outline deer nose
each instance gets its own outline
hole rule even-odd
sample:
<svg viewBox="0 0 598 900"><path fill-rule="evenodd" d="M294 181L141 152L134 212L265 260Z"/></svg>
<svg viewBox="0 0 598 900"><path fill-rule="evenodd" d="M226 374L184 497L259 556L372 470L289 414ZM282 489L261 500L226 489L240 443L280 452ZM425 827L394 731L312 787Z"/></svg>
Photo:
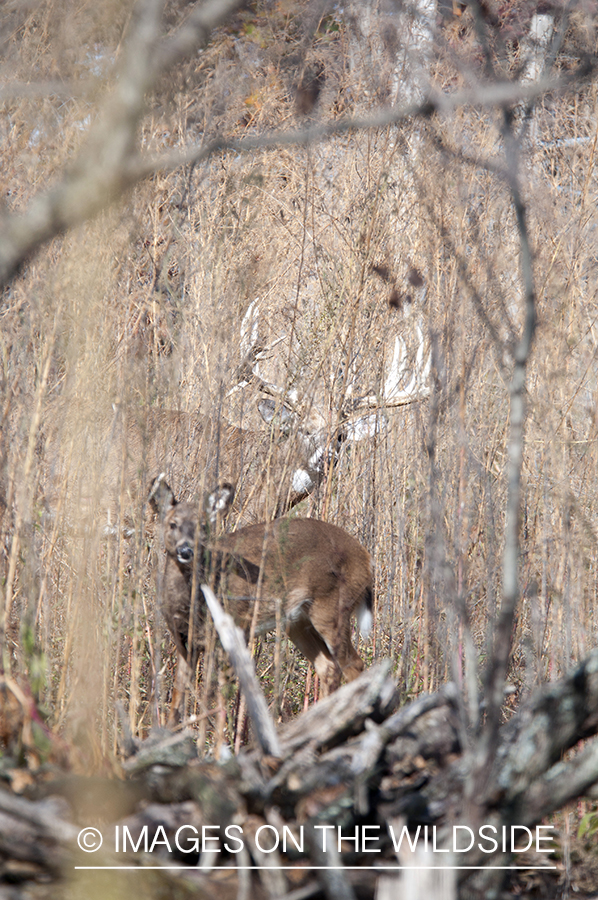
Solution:
<svg viewBox="0 0 598 900"><path fill-rule="evenodd" d="M193 547L186 541L177 545L176 552L177 558L180 562L184 564L188 564L193 558Z"/></svg>

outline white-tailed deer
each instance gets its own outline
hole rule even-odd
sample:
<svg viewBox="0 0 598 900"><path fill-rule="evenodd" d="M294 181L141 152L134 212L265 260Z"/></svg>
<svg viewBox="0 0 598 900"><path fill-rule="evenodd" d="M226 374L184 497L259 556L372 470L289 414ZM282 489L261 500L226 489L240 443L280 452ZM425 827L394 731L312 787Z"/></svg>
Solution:
<svg viewBox="0 0 598 900"><path fill-rule="evenodd" d="M229 396L252 384L262 395L258 403L259 414L267 423L276 425L280 431L293 437L299 453L294 454L286 482L280 483L275 515L279 517L308 496L320 485L343 444L371 437L385 425L378 415L379 411L400 408L427 397L429 393L428 383L432 357L426 349L423 327L418 320L414 329L417 346L416 354L411 357L402 334L395 335L391 365L387 369L382 391L356 396L354 379L347 379L345 399L339 408L326 416L314 403L312 390L301 399L295 389L289 390L264 378L261 371L262 362L269 357L272 348L285 338L280 338L264 350L260 347L258 337L259 314L258 299L249 305L241 327L241 345L244 356L244 377L229 391Z"/></svg>
<svg viewBox="0 0 598 900"><path fill-rule="evenodd" d="M111 422L93 421L85 427L74 421L67 430L74 435L71 443L58 433L48 440L47 455L53 474L44 500L50 511L60 505L62 495L73 500L66 505L85 520L97 509L109 520L105 533L132 533L138 512L155 472L164 472L177 491L189 495L201 493L203 486L222 478L236 482L240 519L243 523L281 516L320 486L344 442L358 441L373 435L382 425L377 411L406 405L426 396L430 361L425 349L422 325L416 324L417 353L410 358L402 335L395 336L393 356L380 393L356 397L352 379L347 379L347 393L342 407L325 415L313 404L313 389L300 399L297 392L274 384L264 378L260 368L286 336L278 337L267 346L260 345L258 301L251 303L240 326L242 362L229 396L251 386L259 393L258 408L262 418L272 428L249 430L199 412L156 410L137 418L124 409L115 409Z"/></svg>
<svg viewBox="0 0 598 900"><path fill-rule="evenodd" d="M351 681L363 670L364 664L351 641L351 617L356 614L361 634L367 635L372 624L373 578L371 556L358 541L339 527L314 519L289 518L246 527L211 540L208 531L231 502L233 489L225 484L207 497L202 510L186 502L176 502L172 491L162 475L154 483L149 497L163 522L166 557L162 604L166 621L181 655L194 668L203 648L207 612L200 587L202 582L211 581L238 625L248 630L255 612L258 634L274 628L279 615L291 641L313 663L320 679L322 696L339 687L341 676ZM195 597L191 596L193 582L198 586Z"/></svg>

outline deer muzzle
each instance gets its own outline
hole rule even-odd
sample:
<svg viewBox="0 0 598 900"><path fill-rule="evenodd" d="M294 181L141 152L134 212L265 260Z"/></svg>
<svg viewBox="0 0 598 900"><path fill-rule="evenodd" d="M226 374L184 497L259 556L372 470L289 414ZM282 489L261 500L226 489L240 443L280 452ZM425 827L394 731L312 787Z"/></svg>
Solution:
<svg viewBox="0 0 598 900"><path fill-rule="evenodd" d="M188 541L184 541L177 544L176 551L176 555L179 562L184 565L188 565L193 559L193 546Z"/></svg>

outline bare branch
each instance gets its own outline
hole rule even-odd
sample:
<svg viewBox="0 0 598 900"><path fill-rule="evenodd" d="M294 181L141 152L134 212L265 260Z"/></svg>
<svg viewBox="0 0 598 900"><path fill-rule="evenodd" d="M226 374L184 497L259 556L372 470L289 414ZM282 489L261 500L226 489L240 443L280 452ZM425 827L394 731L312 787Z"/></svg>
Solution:
<svg viewBox="0 0 598 900"><path fill-rule="evenodd" d="M176 64L186 58L199 47L206 43L212 30L218 27L228 20L232 14L241 8L246 4L246 0L208 0L194 9L191 15L176 33L165 41L159 49L154 64L156 75L162 74Z"/></svg>
<svg viewBox="0 0 598 900"><path fill-rule="evenodd" d="M494 631L493 647L486 676L486 691L487 711L486 724L476 750L475 774L470 783L470 798L475 805L485 793L484 789L496 750L506 678L510 656L514 621L520 595L519 582L521 487L526 409L526 373L536 326L536 304L532 254L524 205L519 178L519 145L512 130L512 116L510 110L504 109L503 133L506 147L507 170L510 175L510 186L519 237L521 278L523 283L524 323L519 340L514 350L514 362L509 388L510 410L510 432L507 447L507 492L505 526L505 543L503 555L502 603Z"/></svg>
<svg viewBox="0 0 598 900"><path fill-rule="evenodd" d="M209 586L202 583L201 591L212 616L217 631L224 648L229 655L239 680L247 704L247 708L263 752L276 757L281 757L281 750L275 727L269 713L266 701L258 683L252 658L246 646L242 630L236 626L231 616L225 613Z"/></svg>
<svg viewBox="0 0 598 900"><path fill-rule="evenodd" d="M242 5L241 0L230 0L225 4L212 2L201 8L198 24L161 56L157 49L157 8L160 0L154 0L143 9L140 25L127 50L123 72L114 93L107 100L90 132L86 146L62 181L49 192L35 198L25 213L6 215L0 223L0 284L5 284L34 250L46 241L107 208L136 183L158 171L171 171L184 165L201 163L217 153L228 150L240 152L294 144L306 144L351 131L385 127L411 118L428 117L434 113L446 115L464 106L505 107L524 101L530 102L547 92L561 90L580 81L579 72L553 78L544 78L529 84L501 82L447 94L432 89L423 101L400 107L392 106L370 116L341 119L335 122L238 140L221 137L202 147L165 155L144 157L135 151L135 133L143 108L144 97L164 71L192 47L191 33L199 40L205 39L209 29L221 24L232 11ZM595 60L585 66L583 76L586 80L595 71ZM151 58L154 62L136 67L140 58ZM163 68L157 64L163 58Z"/></svg>
<svg viewBox="0 0 598 900"><path fill-rule="evenodd" d="M146 0L141 7L138 21L128 44L115 88L104 103L89 133L83 149L60 183L49 192L36 196L25 213L4 215L0 223L0 284L5 284L34 250L46 241L89 218L108 207L148 172L139 162L136 146L137 128L144 109L145 97L168 66L196 47L200 41L206 40L209 32L242 5L242 0L213 1L200 7L179 34L181 40L162 60L158 51L163 0Z"/></svg>

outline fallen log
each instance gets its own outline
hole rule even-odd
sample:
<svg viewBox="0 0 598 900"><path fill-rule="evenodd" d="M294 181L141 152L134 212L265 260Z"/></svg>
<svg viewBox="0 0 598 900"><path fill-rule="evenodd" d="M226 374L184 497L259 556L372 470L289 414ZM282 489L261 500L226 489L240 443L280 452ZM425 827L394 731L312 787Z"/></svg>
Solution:
<svg viewBox="0 0 598 900"><path fill-rule="evenodd" d="M573 672L535 692L499 731L499 741L483 795L476 798L475 815L467 795L468 779L475 763L476 740L463 748L458 692L453 684L399 709L397 688L386 663L378 664L277 732L278 756L251 747L223 764L189 758L189 735L159 736L122 767L124 780L62 778L36 784L27 798L0 790L0 878L11 885L10 900L29 897L43 885L43 897L64 896L65 880L97 893L98 878L125 878L124 870L115 873L106 866L143 868L143 890L146 896L218 896L374 898L378 877L384 876L383 890L399 897L397 883L384 867L396 868L417 833L420 838L415 858L429 863L448 841L455 825L465 828L532 828L568 801L584 794L598 779L598 742L592 739L598 728L598 654L596 650ZM512 855L500 845L494 853L482 852L478 842L471 849L441 857L455 865L507 865ZM481 877L461 868L451 889L465 896L491 896ZM104 845L94 854L77 847L82 828L97 828ZM94 786L85 808L72 800L85 781ZM108 786L121 784L124 800L110 808ZM424 828L437 842L435 851L422 855ZM583 740L588 743L572 758L562 756ZM83 865L103 865L102 873L74 868ZM553 869L544 876L556 879ZM94 808L102 813L93 821Z"/></svg>

